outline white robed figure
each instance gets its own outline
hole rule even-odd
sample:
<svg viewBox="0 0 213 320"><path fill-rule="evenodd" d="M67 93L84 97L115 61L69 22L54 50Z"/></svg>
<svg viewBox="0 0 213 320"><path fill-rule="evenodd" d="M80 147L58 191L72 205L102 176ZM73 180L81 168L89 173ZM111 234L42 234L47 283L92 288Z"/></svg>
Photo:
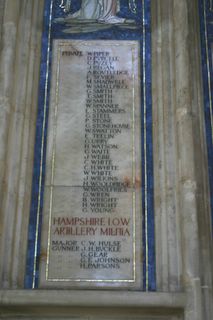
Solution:
<svg viewBox="0 0 213 320"><path fill-rule="evenodd" d="M96 20L99 22L106 23L110 23L114 24L121 23L125 22L125 19L117 16L116 14L120 11L120 0L82 0L81 9L76 12L75 13L68 16L69 18L87 20L87 19L92 20ZM60 6L60 7L64 9L65 12L69 12L71 7L71 0L62 0ZM131 0L130 1L130 5L135 2Z"/></svg>

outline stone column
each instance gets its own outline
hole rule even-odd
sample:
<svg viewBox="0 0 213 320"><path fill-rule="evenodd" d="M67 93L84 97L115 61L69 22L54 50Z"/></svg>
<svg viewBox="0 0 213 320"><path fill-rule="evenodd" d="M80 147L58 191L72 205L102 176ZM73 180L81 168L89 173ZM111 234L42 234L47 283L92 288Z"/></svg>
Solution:
<svg viewBox="0 0 213 320"><path fill-rule="evenodd" d="M202 92L198 5L196 0L163 0L152 2L152 11L153 23L152 27L153 46L153 110L154 120L153 124L154 142L155 195L156 233L157 271L158 289L163 291L180 290L187 292L187 306L185 312L185 319L211 319L212 307L210 300L212 296L211 259L211 238L207 162L204 132L204 113Z"/></svg>
<svg viewBox="0 0 213 320"><path fill-rule="evenodd" d="M183 268L183 274L184 286L188 293L188 298L189 308L186 312L185 319L202 319L202 308L200 286L199 262L200 258L199 251L199 241L197 215L198 215L196 199L197 183L195 172L195 150L193 141L192 102L192 92L190 76L189 41L190 34L189 31L189 22L188 17L190 13L186 1L174 1L174 31L175 35L174 39L175 57L176 83L176 119L177 139L178 161L178 178L179 206L178 208L180 217L182 233L182 246Z"/></svg>
<svg viewBox="0 0 213 320"><path fill-rule="evenodd" d="M172 0L162 0L160 1L152 1L152 81L153 89L152 93L153 99L153 127L154 169L155 203L156 249L157 275L157 287L159 291L178 291L182 290L182 268L181 241L180 218L178 214L177 191L177 183L178 179L177 172L178 163L177 154L177 145L175 129L175 83L176 79L175 68L174 35L174 26L173 17L174 13Z"/></svg>
<svg viewBox="0 0 213 320"><path fill-rule="evenodd" d="M0 218L1 230L1 249L0 276L0 286L3 288L12 288L23 287L23 281L25 266L26 243L28 224L32 174L33 152L37 99L38 77L40 50L40 41L42 20L43 0L34 1L20 0L6 0L3 24L2 28L3 34L3 43L0 62L0 131L1 138L0 143L0 192L1 214Z"/></svg>
<svg viewBox="0 0 213 320"><path fill-rule="evenodd" d="M199 32L198 5L196 1L174 1L174 14L175 36L176 68L176 117L179 165L178 169L179 181L179 212L181 219L182 233L182 249L184 278L184 284L185 288L188 293L188 306L185 317L187 319L210 319L212 314L211 310L212 306L208 302L211 295L210 287L212 283L211 276L211 251L210 209L208 203L208 185L206 153L206 147L204 137L204 119L203 115L204 111L202 95L201 68Z"/></svg>

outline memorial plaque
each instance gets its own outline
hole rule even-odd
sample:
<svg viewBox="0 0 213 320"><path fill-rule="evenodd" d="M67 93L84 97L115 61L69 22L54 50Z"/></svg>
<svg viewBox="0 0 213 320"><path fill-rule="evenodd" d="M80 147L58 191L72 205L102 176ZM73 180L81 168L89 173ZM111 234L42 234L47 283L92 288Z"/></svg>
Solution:
<svg viewBox="0 0 213 320"><path fill-rule="evenodd" d="M41 286L63 286L102 286L139 288L141 284L141 237L141 219L142 215L141 200L141 164L140 134L141 129L140 118L140 74L139 45L137 41L107 41L55 40L53 46L53 65L52 69L46 163L46 175L44 189L44 200L42 233Z"/></svg>
<svg viewBox="0 0 213 320"><path fill-rule="evenodd" d="M45 0L41 51L40 76L32 190L32 198L30 212L25 282L25 288L41 288L124 289L152 291L156 290L153 183L152 138L151 63L150 0L71 0Z"/></svg>

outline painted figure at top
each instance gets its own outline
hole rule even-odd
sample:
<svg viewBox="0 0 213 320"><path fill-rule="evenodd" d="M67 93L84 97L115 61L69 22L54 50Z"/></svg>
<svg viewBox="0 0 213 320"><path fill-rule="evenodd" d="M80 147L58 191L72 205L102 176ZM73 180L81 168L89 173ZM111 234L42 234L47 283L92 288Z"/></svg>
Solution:
<svg viewBox="0 0 213 320"><path fill-rule="evenodd" d="M69 17L74 19L91 20L96 20L103 23L111 23L113 24L122 23L126 20L125 19L116 15L120 10L120 0L82 0L81 9L74 13L75 14L70 14ZM64 9L65 12L69 12L71 8L71 0L62 0L60 7ZM132 12L135 12L135 1L133 0L129 0L129 6Z"/></svg>

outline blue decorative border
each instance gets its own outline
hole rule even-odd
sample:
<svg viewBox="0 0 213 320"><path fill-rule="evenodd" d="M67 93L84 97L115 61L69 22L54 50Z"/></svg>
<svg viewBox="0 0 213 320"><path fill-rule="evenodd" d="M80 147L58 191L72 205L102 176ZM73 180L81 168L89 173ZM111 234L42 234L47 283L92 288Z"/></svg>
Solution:
<svg viewBox="0 0 213 320"><path fill-rule="evenodd" d="M152 130L152 86L151 73L152 69L151 67L152 63L151 58L151 1L144 1L143 24L143 35L144 41L142 41L143 50L142 67L143 82L142 97L142 134L141 132L142 140L142 197L143 219L143 250L144 254L143 269L143 291L156 291L156 271L155 248L155 238L154 207L154 191L153 168L153 153Z"/></svg>
<svg viewBox="0 0 213 320"><path fill-rule="evenodd" d="M41 58L38 109L36 132L32 193L31 208L30 213L28 243L25 283L25 288L30 289L38 288L40 248L42 219L45 170L45 162L48 119L49 98L51 73L52 47L52 41L55 39L88 39L93 40L97 39L120 40L136 40L140 41L141 47L141 74L143 79L141 96L142 100L141 120L142 126L141 134L142 138L142 180L143 228L143 250L144 254L143 267L143 291L156 291L156 285L155 241L153 183L153 162L152 139L152 109L151 86L151 11L150 0L138 0L137 3L138 12L136 16L129 13L128 9L127 0L121 0L122 8L121 13L123 17L135 18L138 28L137 30L122 30L115 27L105 30L81 34L64 34L62 26L53 22L54 18L63 16L63 12L59 7L61 0L45 0L43 29L42 40L42 53ZM48 75L48 81L46 87L46 81Z"/></svg>
<svg viewBox="0 0 213 320"><path fill-rule="evenodd" d="M47 63L49 39L49 30L51 11L51 1L45 1L44 16L42 40L42 46L40 70L40 77L38 101L38 110L36 128L36 132L34 154L34 163L33 174L32 191L31 206L29 224L27 259L25 281L25 288L31 289L38 288L39 268L40 247L41 233L43 202L44 189L45 169L45 157L42 157L42 142L44 143L43 150L43 154L46 155L46 143L48 119L49 94L50 88L50 75L49 78L47 92L45 87L47 70L51 70L51 49L50 52L49 66ZM46 104L47 108L45 116L45 98L47 99ZM41 158L43 158L42 165L41 162ZM43 140L43 133L44 135L44 142ZM43 118L46 117L46 120Z"/></svg>
<svg viewBox="0 0 213 320"><path fill-rule="evenodd" d="M200 21L201 37L201 43L202 65L203 84L204 98L204 109L205 117L206 135L208 158L209 181L210 187L210 200L212 216L212 228L213 226L213 122L213 84L213 13L212 0L199 0Z"/></svg>

